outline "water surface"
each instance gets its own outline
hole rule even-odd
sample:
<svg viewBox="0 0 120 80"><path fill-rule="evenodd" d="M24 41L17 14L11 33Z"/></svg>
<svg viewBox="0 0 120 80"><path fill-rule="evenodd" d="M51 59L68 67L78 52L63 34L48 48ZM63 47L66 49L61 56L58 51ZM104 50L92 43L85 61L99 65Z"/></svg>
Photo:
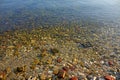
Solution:
<svg viewBox="0 0 120 80"><path fill-rule="evenodd" d="M0 0L0 31L8 30L12 29L28 27L27 28L42 26L46 25L61 24L67 22L65 23L70 23L75 22L80 23L80 22L85 24L86 22L89 23L97 23L110 25L115 26L119 26L120 22L120 0Z"/></svg>

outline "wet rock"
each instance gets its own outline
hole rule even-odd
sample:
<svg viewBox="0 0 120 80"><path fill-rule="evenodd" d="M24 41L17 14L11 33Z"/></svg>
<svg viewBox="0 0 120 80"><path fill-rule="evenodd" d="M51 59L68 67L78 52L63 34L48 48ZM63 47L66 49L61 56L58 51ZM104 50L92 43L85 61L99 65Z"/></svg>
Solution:
<svg viewBox="0 0 120 80"><path fill-rule="evenodd" d="M25 72L25 66L21 67L17 67L16 71L17 73L21 72Z"/></svg>
<svg viewBox="0 0 120 80"><path fill-rule="evenodd" d="M92 44L89 42L85 42L87 43L82 43L78 46L82 48L87 48L92 47Z"/></svg>
<svg viewBox="0 0 120 80"><path fill-rule="evenodd" d="M3 71L1 71L0 74L0 80L6 80L6 73Z"/></svg>
<svg viewBox="0 0 120 80"><path fill-rule="evenodd" d="M53 55L54 55L60 51L56 48L53 48L50 50Z"/></svg>
<svg viewBox="0 0 120 80"><path fill-rule="evenodd" d="M79 79L75 76L71 78L69 79L71 80L77 80Z"/></svg>
<svg viewBox="0 0 120 80"><path fill-rule="evenodd" d="M46 79L46 75L45 74L41 74L40 76L40 80L45 80Z"/></svg>
<svg viewBox="0 0 120 80"><path fill-rule="evenodd" d="M43 57L48 55L47 51L46 50L42 51L42 52L40 56Z"/></svg>
<svg viewBox="0 0 120 80"><path fill-rule="evenodd" d="M62 68L62 69L67 72L69 71L69 67L65 66Z"/></svg>
<svg viewBox="0 0 120 80"><path fill-rule="evenodd" d="M105 80L105 78L103 77L97 77L96 80Z"/></svg>
<svg viewBox="0 0 120 80"><path fill-rule="evenodd" d="M11 68L9 67L8 67L5 69L6 73L10 73L11 72Z"/></svg>
<svg viewBox="0 0 120 80"><path fill-rule="evenodd" d="M114 76L109 75L105 75L107 76L104 76L105 80L116 80Z"/></svg>
<svg viewBox="0 0 120 80"><path fill-rule="evenodd" d="M79 72L78 73L79 78L78 76L79 80L85 79L86 77L87 76L83 73Z"/></svg>
<svg viewBox="0 0 120 80"><path fill-rule="evenodd" d="M92 75L88 75L85 77L89 80L93 80L94 76Z"/></svg>
<svg viewBox="0 0 120 80"><path fill-rule="evenodd" d="M112 66L114 65L113 61L109 61L108 63L111 67Z"/></svg>
<svg viewBox="0 0 120 80"><path fill-rule="evenodd" d="M58 64L59 63L63 61L62 60L59 56L57 59Z"/></svg>
<svg viewBox="0 0 120 80"><path fill-rule="evenodd" d="M53 70L53 74L56 74L54 75L58 74L59 71L58 68L54 68Z"/></svg>
<svg viewBox="0 0 120 80"><path fill-rule="evenodd" d="M67 73L63 70L59 70L58 75L57 74L58 78L64 78L66 74Z"/></svg>
<svg viewBox="0 0 120 80"><path fill-rule="evenodd" d="M31 44L35 44L36 42L36 40L31 40Z"/></svg>
<svg viewBox="0 0 120 80"><path fill-rule="evenodd" d="M0 60L3 60L6 55L4 53L0 53Z"/></svg>
<svg viewBox="0 0 120 80"><path fill-rule="evenodd" d="M30 76L28 79L29 80L37 80L37 78L35 77Z"/></svg>

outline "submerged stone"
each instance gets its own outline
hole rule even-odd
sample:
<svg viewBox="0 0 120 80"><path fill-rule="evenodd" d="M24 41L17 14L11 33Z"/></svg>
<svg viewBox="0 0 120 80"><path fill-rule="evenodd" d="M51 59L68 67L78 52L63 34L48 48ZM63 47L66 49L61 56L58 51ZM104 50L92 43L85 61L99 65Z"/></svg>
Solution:
<svg viewBox="0 0 120 80"><path fill-rule="evenodd" d="M86 48L93 47L91 43L89 42L85 42L87 43L80 43L79 47L84 48Z"/></svg>
<svg viewBox="0 0 120 80"><path fill-rule="evenodd" d="M53 48L50 50L52 54L55 54L59 52L60 51L56 48Z"/></svg>

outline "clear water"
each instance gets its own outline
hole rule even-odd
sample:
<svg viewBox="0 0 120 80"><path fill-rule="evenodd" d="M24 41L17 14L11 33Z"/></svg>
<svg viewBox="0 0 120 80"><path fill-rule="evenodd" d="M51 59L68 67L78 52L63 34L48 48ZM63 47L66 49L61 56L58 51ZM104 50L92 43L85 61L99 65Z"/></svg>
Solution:
<svg viewBox="0 0 120 80"><path fill-rule="evenodd" d="M21 28L27 27L28 28L41 26L46 25L61 24L67 22L71 23L72 22L78 22L78 23L82 21L83 23L88 22L98 22L114 26L115 25L119 26L120 22L120 0L0 0L0 31L8 30L12 29Z"/></svg>

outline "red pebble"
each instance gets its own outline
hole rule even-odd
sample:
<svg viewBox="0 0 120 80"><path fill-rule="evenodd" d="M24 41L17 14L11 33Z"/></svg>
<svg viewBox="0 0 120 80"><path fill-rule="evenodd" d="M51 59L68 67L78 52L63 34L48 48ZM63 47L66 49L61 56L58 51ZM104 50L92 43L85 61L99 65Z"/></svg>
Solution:
<svg viewBox="0 0 120 80"><path fill-rule="evenodd" d="M109 65L113 65L113 62L111 61L108 62Z"/></svg>
<svg viewBox="0 0 120 80"><path fill-rule="evenodd" d="M106 80L114 80L116 79L112 76L108 75L104 77L105 79Z"/></svg>
<svg viewBox="0 0 120 80"><path fill-rule="evenodd" d="M75 76L70 79L71 80L77 80L79 79Z"/></svg>

